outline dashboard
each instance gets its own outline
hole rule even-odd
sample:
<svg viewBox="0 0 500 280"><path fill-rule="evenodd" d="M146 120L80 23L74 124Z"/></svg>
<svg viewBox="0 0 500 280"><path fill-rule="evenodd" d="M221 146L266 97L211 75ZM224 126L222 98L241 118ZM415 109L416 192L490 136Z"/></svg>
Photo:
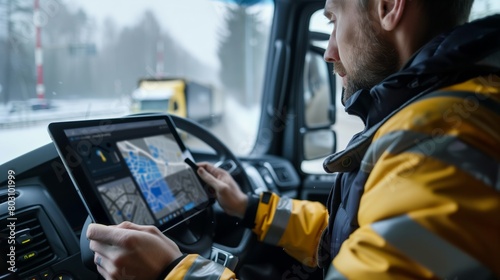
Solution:
<svg viewBox="0 0 500 280"><path fill-rule="evenodd" d="M41 147L2 165L0 171L3 179L0 183L0 260L2 264L0 272L0 280L11 279L99 279L98 274L91 268L86 267L82 262L80 240L83 226L87 218L87 212L60 160L53 143ZM299 176L289 162L281 158L270 156L256 158L239 158L250 183L253 192L271 191L295 198L300 182ZM244 261L246 249L240 240L248 237L250 231L239 226L235 219L224 214L216 204L213 208L219 208L214 210L217 221L213 242L212 252L197 252L214 258L214 252L230 252ZM194 152L195 160L217 160L209 155L200 155ZM184 233L174 230L165 234L172 234L172 240L178 238ZM231 161L226 161L219 167L229 170L233 167ZM196 220L187 223L195 224Z"/></svg>

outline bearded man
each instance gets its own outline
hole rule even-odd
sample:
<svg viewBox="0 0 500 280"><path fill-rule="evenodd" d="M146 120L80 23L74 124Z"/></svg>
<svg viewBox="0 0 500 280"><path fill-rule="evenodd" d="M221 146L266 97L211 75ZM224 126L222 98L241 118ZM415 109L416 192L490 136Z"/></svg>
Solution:
<svg viewBox="0 0 500 280"><path fill-rule="evenodd" d="M325 279L486 279L500 276L500 176L500 15L495 15L466 24L473 0L327 0L324 11L333 28L324 57L326 61L334 64L335 71L343 80L343 100L347 113L357 115L364 121L365 130L353 137L346 150L331 156L324 163L325 171L339 173L326 207L319 203L289 199L272 193L250 196L243 193L228 173L207 163L200 164L198 174L216 190L218 201L227 213L241 218L243 223L252 228L261 241L283 247L287 253L306 265L324 267ZM116 227L91 225L87 232L91 249L95 251L100 274L112 280L118 267L130 264L129 273L149 279L187 279L197 276L231 279L236 277L230 270L196 255L182 255L176 245L154 228L125 223ZM157 249L150 255L134 250L137 246Z"/></svg>

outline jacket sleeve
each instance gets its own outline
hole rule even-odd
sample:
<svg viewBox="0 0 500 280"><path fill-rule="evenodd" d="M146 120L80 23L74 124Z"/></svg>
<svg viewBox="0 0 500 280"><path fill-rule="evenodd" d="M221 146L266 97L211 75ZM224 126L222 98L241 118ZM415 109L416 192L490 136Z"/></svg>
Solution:
<svg viewBox="0 0 500 280"><path fill-rule="evenodd" d="M360 227L342 244L339 254L334 258L325 279L489 279L493 275L500 276L500 252L499 248L500 224L500 183L499 179L500 161L500 133L498 126L500 114L478 105L486 100L492 104L498 95L480 96L473 110L459 114L444 108L460 108L465 99L451 96L428 99L411 106L397 114L380 129L363 160L361 171L369 175L361 201L358 217Z"/></svg>
<svg viewBox="0 0 500 280"><path fill-rule="evenodd" d="M316 202L293 200L286 197L280 197L275 194L265 193L255 200L255 207L252 211L251 216L254 221L253 231L257 234L259 240L275 245L283 247L287 253L304 264L312 267L316 265L316 252L322 230L326 227L328 220L328 214L326 209L321 203ZM198 279L236 279L235 274L230 270L219 264L195 254L191 254L186 256L169 271L165 280Z"/></svg>
<svg viewBox="0 0 500 280"><path fill-rule="evenodd" d="M234 272L223 266L219 264L195 254L191 254L184 257L168 274L164 279L167 280L199 279L209 279L232 280L236 279Z"/></svg>
<svg viewBox="0 0 500 280"><path fill-rule="evenodd" d="M276 245L284 248L287 253L305 265L312 267L317 266L317 258L316 254L322 231L326 228L328 221L328 213L324 205L318 202L296 200L285 197L281 197L272 193L263 193L260 197L255 217L253 231L257 236L259 240L269 244Z"/></svg>

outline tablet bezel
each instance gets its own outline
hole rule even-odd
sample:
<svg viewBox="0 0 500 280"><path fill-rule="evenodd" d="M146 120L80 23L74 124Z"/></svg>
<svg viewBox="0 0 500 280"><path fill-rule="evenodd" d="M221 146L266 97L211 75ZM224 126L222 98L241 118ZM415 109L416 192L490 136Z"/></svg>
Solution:
<svg viewBox="0 0 500 280"><path fill-rule="evenodd" d="M193 157L182 141L171 118L167 115L149 115L147 116L133 116L121 118L87 120L79 121L56 122L49 124L48 130L58 153L70 177L86 208L89 215L94 222L108 225L115 224L100 196L97 186L86 174L84 170L87 166L82 163L82 158L78 159L79 155L73 148L72 144L65 132L66 130L75 129L101 127L103 132L109 132L113 125L120 124L134 123L152 121L164 121L180 149L184 158L188 158L194 161ZM202 212L213 204L215 200L209 189L193 170L196 179L204 191L208 201L202 203L162 224L159 223L144 197L133 175L130 171L121 154L120 153L121 164L126 170L140 194L155 222L155 226L159 228L162 232L166 231L197 214ZM144 136L131 137L131 139L161 135L165 133L152 133ZM115 148L118 141L114 141ZM121 179L116 177L115 181Z"/></svg>

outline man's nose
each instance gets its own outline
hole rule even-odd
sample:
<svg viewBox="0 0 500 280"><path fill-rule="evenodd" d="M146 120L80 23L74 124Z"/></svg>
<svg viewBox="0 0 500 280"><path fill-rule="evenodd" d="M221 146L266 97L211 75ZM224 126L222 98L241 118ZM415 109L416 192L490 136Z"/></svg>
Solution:
<svg viewBox="0 0 500 280"><path fill-rule="evenodd" d="M324 60L329 63L332 63L340 61L340 57L338 51L338 46L334 35L332 34L329 39L327 47L324 53Z"/></svg>

